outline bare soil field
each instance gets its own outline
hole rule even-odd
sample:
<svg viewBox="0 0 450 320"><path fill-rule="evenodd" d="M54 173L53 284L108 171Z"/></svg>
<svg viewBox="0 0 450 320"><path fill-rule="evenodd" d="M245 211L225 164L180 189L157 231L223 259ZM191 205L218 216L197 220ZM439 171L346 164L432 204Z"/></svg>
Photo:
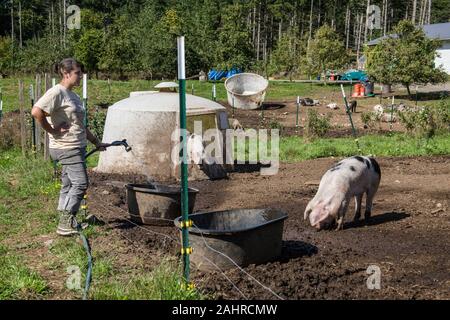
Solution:
<svg viewBox="0 0 450 320"><path fill-rule="evenodd" d="M386 157L377 159L382 171L381 183L375 199L371 222L367 225L362 222L353 224L352 204L346 216L346 223L343 231L316 231L303 220L304 209L317 190L320 179L327 169L340 159L334 158L316 159L293 164L281 164L279 174L272 176L260 176L259 171L247 170L231 173L229 179L216 181L195 181L188 184L200 190L195 205L195 211L220 210L242 208L280 208L289 215L284 224L282 255L274 261L260 265L251 265L244 268L246 272L284 299L450 299L450 217L448 211L450 203L450 156L432 157ZM136 258L144 259L146 267L151 268L159 262L163 256L179 257L180 244L178 230L173 226L163 227L132 224L127 213L125 183L146 181L144 177L107 175L90 172L91 186L89 193L90 211L105 220L108 234L94 239L91 244L94 256L96 251L116 249L118 261L132 269L138 268ZM205 273L193 267L191 276L198 289L219 299L278 299L275 295L237 268L222 272ZM366 283L370 275L366 271L371 264L381 269L381 289L369 290Z"/></svg>
<svg viewBox="0 0 450 320"><path fill-rule="evenodd" d="M330 124L332 126L325 137L340 137L352 135L351 125L346 110L340 89L336 86L335 90L319 95L311 95L311 98L319 101L319 104L315 106L299 106L298 128L296 125L297 119L297 106L296 99L289 99L265 101L260 109L251 110L233 109L225 102L219 102L226 108L230 118L234 113L234 118L238 119L244 128L270 128L279 125L282 127L281 132L282 136L303 135L307 119L308 109L314 109L322 116L327 115L331 116ZM390 131L401 132L405 131L404 127L398 120L396 116L393 123L381 121L373 124L372 127L366 127L362 121L361 117L362 113L366 113L374 111L373 107L378 104L383 105L385 113L389 114L391 111L392 95L396 96L393 103L397 104L401 102L409 107L414 107L416 102L403 93L397 92L397 96L393 93L389 96L381 97L378 95L374 97L354 98L349 97L348 101L355 100L357 104L356 112L352 113L352 119L359 136L369 133L381 133ZM438 91L436 92L422 93L422 97L417 102L417 106L423 106L431 103L429 102L437 103L441 94L448 91ZM338 109L333 110L326 106L331 103L337 103ZM349 95L348 89L346 89L346 94Z"/></svg>

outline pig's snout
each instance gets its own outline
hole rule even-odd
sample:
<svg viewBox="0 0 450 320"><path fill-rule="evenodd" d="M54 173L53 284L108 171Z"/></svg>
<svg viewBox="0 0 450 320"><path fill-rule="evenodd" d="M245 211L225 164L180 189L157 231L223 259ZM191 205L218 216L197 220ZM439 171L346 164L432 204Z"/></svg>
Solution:
<svg viewBox="0 0 450 320"><path fill-rule="evenodd" d="M323 230L329 230L333 229L333 228L336 224L336 220L333 218L331 218L324 221L322 221L312 226L318 231Z"/></svg>
<svg viewBox="0 0 450 320"><path fill-rule="evenodd" d="M312 212L309 217L310 222L311 226L317 229L318 230L327 229L331 228L334 224L335 222L335 218L334 214L330 211L328 207L323 204L320 204L316 206L316 207Z"/></svg>
<svg viewBox="0 0 450 320"><path fill-rule="evenodd" d="M320 224L321 223L317 223L317 224L313 226L316 230L316 231L320 231L322 228Z"/></svg>

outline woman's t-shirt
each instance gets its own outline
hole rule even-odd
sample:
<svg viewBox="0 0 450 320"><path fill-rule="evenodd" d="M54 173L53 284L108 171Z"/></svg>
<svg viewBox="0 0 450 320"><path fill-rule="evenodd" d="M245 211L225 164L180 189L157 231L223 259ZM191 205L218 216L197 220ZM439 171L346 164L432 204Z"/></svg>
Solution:
<svg viewBox="0 0 450 320"><path fill-rule="evenodd" d="M68 131L62 134L55 135L49 134L49 148L60 149L69 149L87 146L86 131L84 125L85 110L79 96L66 88L60 84L57 84L46 92L34 105L49 114L47 118L48 121L53 127L60 126L64 123L66 123L70 126Z"/></svg>

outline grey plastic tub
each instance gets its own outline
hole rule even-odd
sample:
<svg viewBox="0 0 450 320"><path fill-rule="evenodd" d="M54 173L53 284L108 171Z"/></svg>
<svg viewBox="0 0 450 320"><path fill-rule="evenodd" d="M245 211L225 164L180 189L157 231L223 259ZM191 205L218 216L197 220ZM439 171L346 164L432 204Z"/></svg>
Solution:
<svg viewBox="0 0 450 320"><path fill-rule="evenodd" d="M283 226L288 214L278 209L237 209L235 210L217 211L193 214L189 216L195 225L189 229L189 240L194 252L190 255L192 263L201 270L207 271L228 269L236 266L227 256L233 260L239 266L246 266L250 264L261 264L274 259L281 255ZM181 230L180 226L181 216L175 219L175 225Z"/></svg>
<svg viewBox="0 0 450 320"><path fill-rule="evenodd" d="M241 73L230 77L225 82L225 87L227 91L228 104L239 109L256 109L260 107L264 100L267 88L269 83L266 79L259 75L251 73Z"/></svg>
<svg viewBox="0 0 450 320"><path fill-rule="evenodd" d="M181 188L174 186L168 186L160 184L126 184L128 210L130 214L131 220L141 224L158 225L172 225L174 219L181 215ZM188 188L188 211L191 215L195 204L195 200L198 190L193 188Z"/></svg>

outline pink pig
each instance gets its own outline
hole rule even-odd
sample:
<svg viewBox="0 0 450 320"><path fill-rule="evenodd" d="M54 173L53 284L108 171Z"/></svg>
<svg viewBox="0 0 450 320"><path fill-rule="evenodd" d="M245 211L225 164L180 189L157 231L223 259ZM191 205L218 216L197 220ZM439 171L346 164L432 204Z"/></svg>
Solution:
<svg viewBox="0 0 450 320"><path fill-rule="evenodd" d="M366 193L365 219L367 223L370 218L373 200L378 188L381 177L381 170L376 160L372 158L360 156L354 156L343 160L334 165L325 173L320 182L318 190L314 198L308 204L303 215L305 220L309 217L311 226L319 230L329 228L337 223L336 231L343 229L343 222L351 197L355 197L355 214L354 221L360 220L361 211L361 205L363 194Z"/></svg>

